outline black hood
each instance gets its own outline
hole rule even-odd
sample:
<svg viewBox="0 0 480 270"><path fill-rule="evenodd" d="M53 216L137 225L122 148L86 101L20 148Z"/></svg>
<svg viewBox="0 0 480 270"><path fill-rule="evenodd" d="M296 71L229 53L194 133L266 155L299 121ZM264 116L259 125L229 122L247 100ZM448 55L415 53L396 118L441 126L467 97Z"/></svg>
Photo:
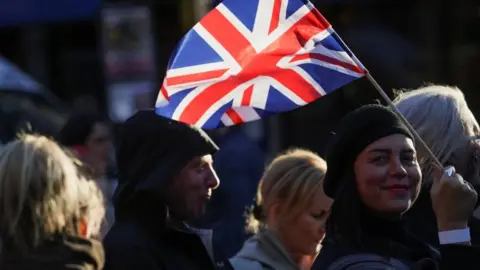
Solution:
<svg viewBox="0 0 480 270"><path fill-rule="evenodd" d="M152 208L157 209L163 205L162 190L175 174L179 172L192 158L209 154L214 154L218 149L217 145L210 139L206 133L199 128L159 116L152 110L144 110L137 113L120 125L117 139L116 152L119 185L114 196L115 215L117 219L133 215L137 216L143 212L149 215Z"/></svg>

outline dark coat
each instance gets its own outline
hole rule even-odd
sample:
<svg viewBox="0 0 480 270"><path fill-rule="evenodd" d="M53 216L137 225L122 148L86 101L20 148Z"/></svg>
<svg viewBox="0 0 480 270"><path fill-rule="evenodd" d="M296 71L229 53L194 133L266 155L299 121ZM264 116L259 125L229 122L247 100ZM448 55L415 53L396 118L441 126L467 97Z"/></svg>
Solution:
<svg viewBox="0 0 480 270"><path fill-rule="evenodd" d="M387 221L362 211L359 226L361 227L360 234L354 235L345 234L341 232L335 234L335 237L330 237L327 233L327 238L323 241L321 251L314 264L313 270L327 269L334 270L358 269L357 267L363 267L359 269L388 269L406 270L410 269L437 270L440 257L437 251L420 240L404 229L401 221ZM359 238L358 242L353 240Z"/></svg>
<svg viewBox="0 0 480 270"><path fill-rule="evenodd" d="M235 129L219 140L218 139L221 150L215 154L214 168L221 182L220 186L214 191L205 216L199 223L201 227L214 228L214 239L229 258L234 256L242 247L244 243L251 235L245 231L245 215L248 209L253 206L258 184L262 176L264 169L264 158L263 153L259 146L239 129Z"/></svg>
<svg viewBox="0 0 480 270"><path fill-rule="evenodd" d="M215 258L215 263L211 258L204 244L199 236L193 231L187 229L183 230L167 226L165 220L161 218L154 218L154 214L161 217L161 211L154 213L151 209L158 209L159 207L151 206L147 206L143 209L150 209L143 211L139 210L138 215L132 215L130 218L117 220L109 232L104 240L104 245L106 252L106 259L105 270L125 270L129 269L156 270L172 270L176 269L181 270L187 270L229 269L230 263L220 254L213 254Z"/></svg>
<svg viewBox="0 0 480 270"><path fill-rule="evenodd" d="M456 245L442 245L439 250L441 257L438 268L434 268L429 260L417 261L415 264L402 260L380 256L377 254L367 253L359 251L348 250L347 246L338 245L331 243L326 243L322 248L321 255L315 262L311 270L382 270L386 269L401 270L425 270L429 269L450 270L470 270L479 269L480 265L480 247Z"/></svg>
<svg viewBox="0 0 480 270"><path fill-rule="evenodd" d="M312 270L342 270L365 269L425 270L435 270L480 269L480 248L476 247L457 245L442 245L437 249L418 238L409 231L402 220L387 220L376 215L367 210L361 208L358 217L358 225L360 229L353 234L346 230L346 226L338 226L336 231L327 229L327 237L324 241L321 251L314 264ZM334 225L330 223L326 227Z"/></svg>
<svg viewBox="0 0 480 270"><path fill-rule="evenodd" d="M40 269L57 270L66 270L70 269L83 270L99 270L103 269L104 259L104 253L101 243L97 241L73 237L67 237L46 242L27 255L5 254L0 260L0 269L5 270L36 270Z"/></svg>
<svg viewBox="0 0 480 270"><path fill-rule="evenodd" d="M360 239L364 246L355 245L351 239L338 234L334 239L327 236L323 243L322 249L313 266L312 270L347 270L362 269L377 270L384 269L407 270L455 270L480 269L480 247L453 245L442 245L437 249L427 244L409 232L401 221L383 221L379 218L363 215L361 220L362 232Z"/></svg>
<svg viewBox="0 0 480 270"><path fill-rule="evenodd" d="M218 148L205 133L196 128L158 116L152 111L140 111L120 126L117 147L117 161L119 185L114 195L115 217L115 222L104 239L104 245L106 257L105 270L137 269L146 270L191 270L228 269L229 264L227 259L220 254L210 254L208 250L216 250L212 243L211 235L206 235L201 238L197 232L186 226L181 227L177 225L173 226L165 202L162 197L174 175L194 157L214 153Z"/></svg>

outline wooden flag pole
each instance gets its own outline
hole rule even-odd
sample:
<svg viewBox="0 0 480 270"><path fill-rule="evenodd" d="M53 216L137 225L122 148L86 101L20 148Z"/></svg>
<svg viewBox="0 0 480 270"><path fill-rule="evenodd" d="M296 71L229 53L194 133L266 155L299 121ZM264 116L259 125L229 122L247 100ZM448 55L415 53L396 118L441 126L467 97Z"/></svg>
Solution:
<svg viewBox="0 0 480 270"><path fill-rule="evenodd" d="M340 37L337 33L333 31L333 35L337 40L351 56L353 61L366 72L365 76L391 108L399 117L404 123L411 132L415 138L416 142L420 144L433 161L434 165L440 169L444 169L442 164L436 157L430 149L414 129L403 115L396 107L386 93L363 65Z"/></svg>
<svg viewBox="0 0 480 270"><path fill-rule="evenodd" d="M443 166L430 149L414 129L410 124L408 121L398 109L385 92L367 70L367 72L366 77L387 103L400 118L409 129L417 142L421 144L424 149L431 158L434 163L434 165L443 170Z"/></svg>

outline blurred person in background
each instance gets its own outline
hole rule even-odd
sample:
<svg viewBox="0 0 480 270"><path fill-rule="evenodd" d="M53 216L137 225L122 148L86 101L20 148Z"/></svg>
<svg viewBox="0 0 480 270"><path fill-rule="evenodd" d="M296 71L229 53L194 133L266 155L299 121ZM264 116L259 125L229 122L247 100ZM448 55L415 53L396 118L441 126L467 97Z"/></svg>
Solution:
<svg viewBox="0 0 480 270"><path fill-rule="evenodd" d="M214 189L218 187L219 181L213 167L212 154L218 151L217 145L199 128L159 116L152 110L141 110L120 125L116 142L116 157L119 185L114 195L115 213L115 222L103 241L106 254L105 270L141 269L146 270L169 270L186 269L190 270L231 269L229 262L212 241L212 231L191 227L191 221L199 219L205 212L206 206Z"/></svg>
<svg viewBox="0 0 480 270"><path fill-rule="evenodd" d="M199 227L210 228L214 230L213 239L222 249L225 255L229 258L233 256L240 250L244 243L252 234L245 231L245 217L247 210L251 208L254 204L256 191L264 170L265 157L259 143L246 134L243 128L247 125L243 125L214 130L211 134L214 141L218 143L220 149L214 156L214 168L218 176L223 182L215 191L212 195L212 199L207 206L206 215L196 222Z"/></svg>
<svg viewBox="0 0 480 270"><path fill-rule="evenodd" d="M257 204L256 209L248 219L248 229L257 234L246 242L241 250L231 261L235 269L244 270L277 269L290 270L309 269L320 249L320 244L324 236L324 225L328 216L332 202L323 192L323 178L327 170L327 166L324 160L310 151L295 149L287 152L277 157L267 168L258 187Z"/></svg>
<svg viewBox="0 0 480 270"><path fill-rule="evenodd" d="M480 185L480 146L479 142L480 128L473 114L469 108L463 94L458 88L436 85L433 85L402 93L393 101L402 113L438 159L445 166L454 166L459 174L463 176L465 180L472 184L478 192ZM421 147L417 149L424 179L421 192L418 200L412 208L405 216L407 222L412 232L432 245L439 247L438 232L429 192L433 179L433 162ZM474 216L470 219L469 224L473 244L480 244L480 220L479 209Z"/></svg>
<svg viewBox="0 0 480 270"><path fill-rule="evenodd" d="M146 91L147 92L141 92L136 94L134 98L135 107L135 111L147 109L151 109L153 106L152 95L150 92Z"/></svg>
<svg viewBox="0 0 480 270"><path fill-rule="evenodd" d="M110 127L107 121L103 118L93 114L77 113L69 117L57 136L57 141L63 145L72 148L83 162L90 167L90 173L95 178L104 178L107 172L107 165L110 159L112 151L112 137Z"/></svg>
<svg viewBox="0 0 480 270"><path fill-rule="evenodd" d="M96 270L102 269L104 261L104 255L101 243L90 238L98 235L104 214L103 198L101 193L94 183L83 178L79 173L71 157L67 155L57 143L43 136L26 135L21 138L7 144L0 153L0 269L7 270L52 269L73 269Z"/></svg>
<svg viewBox="0 0 480 270"><path fill-rule="evenodd" d="M73 109L76 113L91 114L99 114L100 112L99 103L97 99L92 95L86 94L76 97L73 101Z"/></svg>
<svg viewBox="0 0 480 270"><path fill-rule="evenodd" d="M57 141L61 144L72 149L77 156L82 162L82 168L83 172L96 181L97 184L104 194L107 211L105 221L102 227L102 236L106 233L111 225L114 221L114 214L113 205L111 201L117 182L111 174L110 176L109 166L112 163L111 158L113 150L113 140L111 132L111 128L107 120L97 115L82 113L75 113L67 119L66 123L57 135Z"/></svg>

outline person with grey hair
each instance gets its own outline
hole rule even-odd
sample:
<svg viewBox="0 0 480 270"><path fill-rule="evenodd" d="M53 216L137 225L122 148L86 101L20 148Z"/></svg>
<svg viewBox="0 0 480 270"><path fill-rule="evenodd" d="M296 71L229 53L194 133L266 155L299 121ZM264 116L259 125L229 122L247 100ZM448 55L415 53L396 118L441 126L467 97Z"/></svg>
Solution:
<svg viewBox="0 0 480 270"><path fill-rule="evenodd" d="M473 114L469 108L464 95L458 88L438 85L431 85L416 90L400 93L394 101L395 105L425 142L432 152L444 166L454 166L457 170L478 192L480 180L480 163L479 159L480 145L477 139L480 128ZM421 149L417 149L424 177L424 183L418 201L411 210L406 214L405 219L412 232L430 244L438 247L439 243L437 226L431 204L429 193L430 187L432 183L434 166L431 157ZM472 244L480 244L480 219L474 216L469 220Z"/></svg>
<svg viewBox="0 0 480 270"><path fill-rule="evenodd" d="M97 239L105 212L102 193L93 181L80 174L73 159L62 147L52 140L44 136L24 134L17 139L7 144L0 153L0 270L61 269L96 270L103 269L104 261L104 251L101 243Z"/></svg>

